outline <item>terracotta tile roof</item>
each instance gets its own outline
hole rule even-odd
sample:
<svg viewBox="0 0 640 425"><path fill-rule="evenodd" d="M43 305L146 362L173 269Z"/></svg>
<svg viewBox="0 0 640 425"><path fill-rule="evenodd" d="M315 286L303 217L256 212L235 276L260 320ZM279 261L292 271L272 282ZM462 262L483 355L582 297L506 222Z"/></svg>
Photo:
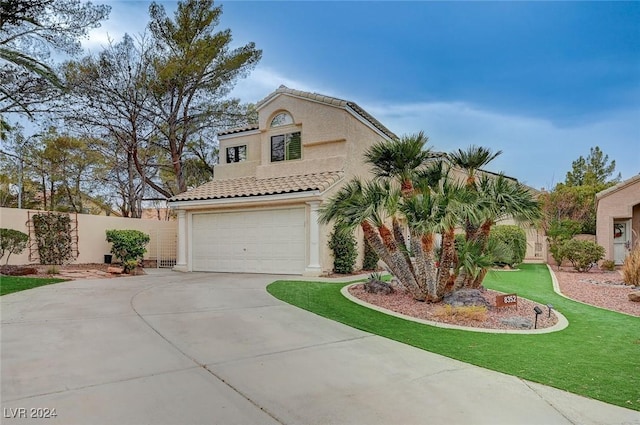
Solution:
<svg viewBox="0 0 640 425"><path fill-rule="evenodd" d="M234 128L222 131L218 133L218 136L220 136L232 134L239 133L247 131L258 130L259 128L258 124L251 124L253 125L249 125L241 127Z"/></svg>
<svg viewBox="0 0 640 425"><path fill-rule="evenodd" d="M328 172L261 179L254 177L245 177L229 179L213 180L198 187L172 197L169 201L209 200L235 198L309 191L318 190L322 192L342 178L344 172Z"/></svg>

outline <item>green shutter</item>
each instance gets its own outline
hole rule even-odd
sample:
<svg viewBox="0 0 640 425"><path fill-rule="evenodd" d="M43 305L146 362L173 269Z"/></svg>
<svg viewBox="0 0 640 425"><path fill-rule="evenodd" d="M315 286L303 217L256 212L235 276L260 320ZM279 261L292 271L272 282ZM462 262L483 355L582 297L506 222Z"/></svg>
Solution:
<svg viewBox="0 0 640 425"><path fill-rule="evenodd" d="M300 131L295 133L287 134L286 143L286 159L288 160L301 159L301 135Z"/></svg>

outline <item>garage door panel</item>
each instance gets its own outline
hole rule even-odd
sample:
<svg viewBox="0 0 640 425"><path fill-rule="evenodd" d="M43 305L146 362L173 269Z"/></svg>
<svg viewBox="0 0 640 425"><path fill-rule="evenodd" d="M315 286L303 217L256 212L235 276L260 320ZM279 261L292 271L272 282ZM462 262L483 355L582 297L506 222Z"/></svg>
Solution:
<svg viewBox="0 0 640 425"><path fill-rule="evenodd" d="M306 247L305 228L305 208L291 208L286 209L221 213L193 214L192 218L193 252L192 251L193 271L243 272L299 274L304 271Z"/></svg>

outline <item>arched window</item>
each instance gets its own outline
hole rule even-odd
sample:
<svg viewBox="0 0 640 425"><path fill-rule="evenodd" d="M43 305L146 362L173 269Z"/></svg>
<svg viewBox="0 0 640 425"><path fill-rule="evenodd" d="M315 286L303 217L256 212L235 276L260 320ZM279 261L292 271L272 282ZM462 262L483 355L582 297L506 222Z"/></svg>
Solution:
<svg viewBox="0 0 640 425"><path fill-rule="evenodd" d="M289 113L285 112L280 112L271 120L270 127L275 127L287 125L295 123L294 122L292 117Z"/></svg>

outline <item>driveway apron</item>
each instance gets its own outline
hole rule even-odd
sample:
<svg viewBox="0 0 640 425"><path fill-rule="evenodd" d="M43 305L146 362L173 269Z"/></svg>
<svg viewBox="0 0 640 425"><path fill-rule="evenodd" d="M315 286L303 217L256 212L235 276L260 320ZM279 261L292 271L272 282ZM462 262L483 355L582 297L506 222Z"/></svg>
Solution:
<svg viewBox="0 0 640 425"><path fill-rule="evenodd" d="M585 398L443 357L336 323L271 298L264 288L279 276L239 274L189 273L150 270L148 275L116 279L81 280L46 286L1 297L1 399L3 424L427 424L640 424L640 413Z"/></svg>

